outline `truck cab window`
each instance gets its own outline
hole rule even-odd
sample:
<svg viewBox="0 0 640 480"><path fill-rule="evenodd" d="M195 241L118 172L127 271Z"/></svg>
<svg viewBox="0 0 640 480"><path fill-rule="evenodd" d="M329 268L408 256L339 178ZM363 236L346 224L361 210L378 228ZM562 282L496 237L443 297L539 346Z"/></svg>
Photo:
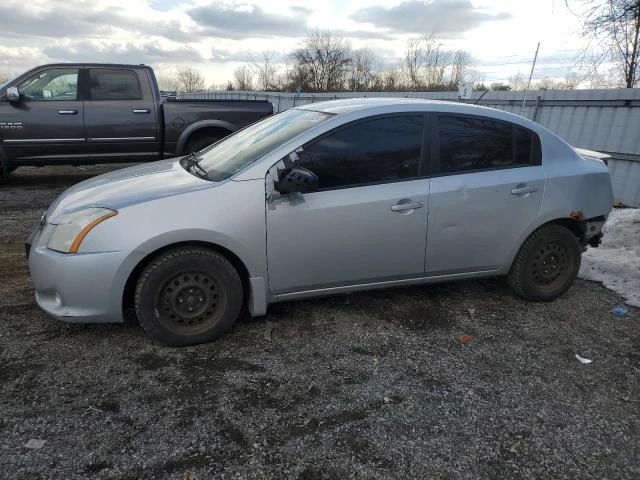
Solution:
<svg viewBox="0 0 640 480"><path fill-rule="evenodd" d="M134 71L122 69L90 69L90 94L89 98L92 100L142 100L142 93L137 74Z"/></svg>
<svg viewBox="0 0 640 480"><path fill-rule="evenodd" d="M17 86L25 101L48 101L77 100L78 69L70 69L56 68L38 72L27 79Z"/></svg>

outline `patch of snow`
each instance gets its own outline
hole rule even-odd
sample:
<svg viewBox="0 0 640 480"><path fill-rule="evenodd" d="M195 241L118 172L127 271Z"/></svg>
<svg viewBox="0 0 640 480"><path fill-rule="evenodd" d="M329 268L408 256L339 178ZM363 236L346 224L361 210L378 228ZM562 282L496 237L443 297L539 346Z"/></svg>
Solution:
<svg viewBox="0 0 640 480"><path fill-rule="evenodd" d="M640 307L640 209L613 209L605 225L604 235L602 243L598 248L589 248L583 255L579 277L600 282L606 287L624 298L626 303L633 306Z"/></svg>

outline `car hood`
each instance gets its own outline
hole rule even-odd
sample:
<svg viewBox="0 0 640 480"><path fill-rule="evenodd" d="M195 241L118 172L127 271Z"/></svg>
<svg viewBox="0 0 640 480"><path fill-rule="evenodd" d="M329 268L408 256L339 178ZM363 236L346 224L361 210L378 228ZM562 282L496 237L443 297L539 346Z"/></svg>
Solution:
<svg viewBox="0 0 640 480"><path fill-rule="evenodd" d="M64 215L90 207L104 207L116 210L131 205L159 198L211 187L216 183L201 179L184 170L177 159L168 159L123 169L97 176L79 183L62 193L50 207L47 213L48 221L55 224Z"/></svg>

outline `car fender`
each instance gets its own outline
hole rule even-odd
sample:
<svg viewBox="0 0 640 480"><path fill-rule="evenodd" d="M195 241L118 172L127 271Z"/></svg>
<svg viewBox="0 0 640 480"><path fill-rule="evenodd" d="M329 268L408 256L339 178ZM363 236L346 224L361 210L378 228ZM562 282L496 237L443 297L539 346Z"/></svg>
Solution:
<svg viewBox="0 0 640 480"><path fill-rule="evenodd" d="M260 315L265 314L269 299L266 271L266 265L259 265L249 254L248 250L238 242L227 236L218 232L201 229L182 229L163 233L145 241L132 251L122 264L117 276L120 280L118 291L122 295L127 281L138 265L155 252L174 245L193 243L218 247L231 253L243 264L249 274L248 283L249 287L248 298L249 311L253 315Z"/></svg>
<svg viewBox="0 0 640 480"><path fill-rule="evenodd" d="M201 120L190 125L181 133L176 145L176 154L181 155L183 152L189 137L194 133L205 128L215 127L224 129L234 133L238 128L238 127L228 122L221 120Z"/></svg>

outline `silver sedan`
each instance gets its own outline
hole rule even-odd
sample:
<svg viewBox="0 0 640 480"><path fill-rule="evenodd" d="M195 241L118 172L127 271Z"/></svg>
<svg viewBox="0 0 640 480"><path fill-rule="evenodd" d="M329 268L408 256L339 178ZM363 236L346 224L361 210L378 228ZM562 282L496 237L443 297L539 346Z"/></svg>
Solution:
<svg viewBox="0 0 640 480"><path fill-rule="evenodd" d="M576 278L584 248L599 245L604 223L613 203L608 169L602 161L581 156L559 137L534 122L505 112L462 104L403 99L378 98L334 101L295 108L258 122L195 154L124 169L85 181L64 192L50 207L26 244L38 305L57 319L73 322L123 322L124 312L134 311L144 329L155 338L170 345L187 345L210 341L224 333L241 314L263 315L270 303L336 293L479 277L504 275L515 292L528 300L549 301L563 294Z"/></svg>

